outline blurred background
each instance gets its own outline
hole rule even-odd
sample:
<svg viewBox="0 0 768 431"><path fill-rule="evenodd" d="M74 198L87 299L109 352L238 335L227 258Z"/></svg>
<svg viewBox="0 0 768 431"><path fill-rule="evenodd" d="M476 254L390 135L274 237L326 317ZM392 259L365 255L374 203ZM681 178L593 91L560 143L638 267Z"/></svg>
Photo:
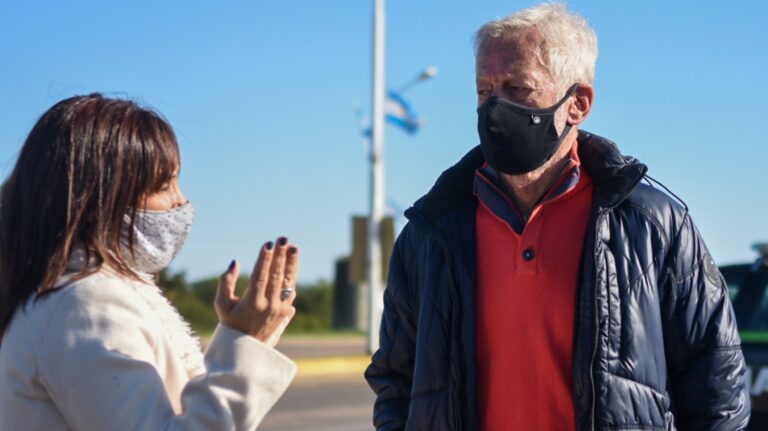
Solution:
<svg viewBox="0 0 768 431"><path fill-rule="evenodd" d="M305 374L266 421L264 429L324 429L349 430L369 429L372 395L359 377L365 362L364 312L353 308L364 296L336 275L354 273L360 232L352 218L368 213L369 172L365 133L369 125L371 99L372 1L351 0L301 1L136 1L129 2L0 0L0 177L7 177L28 132L39 116L55 102L73 95L94 92L137 100L161 112L175 128L182 150L181 186L198 211L188 246L160 279L170 297L204 338L217 321L210 304L216 278L234 257L249 269L262 243L284 234L302 248L298 314L281 348L298 358L325 358L302 366ZM649 165L650 174L683 198L717 262L721 265L755 260L749 245L768 238L765 219L768 213L766 120L768 113L767 1L575 1L568 6L588 19L599 37L595 106L583 128L616 141L622 150ZM530 1L389 0L386 6L386 81L406 115L407 124L391 122L385 132L386 203L393 237L405 223L402 212L427 191L439 174L477 144L472 35L482 23L538 3ZM415 79L430 66L429 79Z"/></svg>

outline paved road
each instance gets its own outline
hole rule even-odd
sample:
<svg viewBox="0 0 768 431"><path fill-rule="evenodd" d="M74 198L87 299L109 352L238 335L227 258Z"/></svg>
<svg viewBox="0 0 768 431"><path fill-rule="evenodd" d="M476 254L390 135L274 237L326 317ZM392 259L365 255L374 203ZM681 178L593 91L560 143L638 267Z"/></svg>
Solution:
<svg viewBox="0 0 768 431"><path fill-rule="evenodd" d="M373 429L371 418L374 395L362 377L358 375L303 379L296 380L259 426L259 431L369 431Z"/></svg>
<svg viewBox="0 0 768 431"><path fill-rule="evenodd" d="M364 336L289 336L282 337L276 348L291 358L323 357L326 356L357 356L366 354L366 340Z"/></svg>
<svg viewBox="0 0 768 431"><path fill-rule="evenodd" d="M357 356L366 355L366 337L357 335L345 335L335 336L331 335L317 336L303 336L287 335L282 337L276 347L277 349L291 358L309 358L335 356ZM205 348L210 341L208 337L200 337L201 347Z"/></svg>

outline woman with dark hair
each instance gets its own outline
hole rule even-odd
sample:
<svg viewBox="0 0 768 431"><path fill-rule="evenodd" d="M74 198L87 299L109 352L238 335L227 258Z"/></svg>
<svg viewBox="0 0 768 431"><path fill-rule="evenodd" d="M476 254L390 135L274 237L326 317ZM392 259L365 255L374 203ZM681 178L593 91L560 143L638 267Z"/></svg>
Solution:
<svg viewBox="0 0 768 431"><path fill-rule="evenodd" d="M214 306L220 320L204 356L186 323L155 287L154 275L172 261L186 240L195 213L177 185L180 163L177 141L169 124L157 114L132 102L95 95L66 98L47 111L34 126L0 195L0 430L253 430L295 376L295 364L273 348L292 316L299 251L283 237L262 246L249 285L241 298L233 293L240 266L234 260L221 278Z"/></svg>

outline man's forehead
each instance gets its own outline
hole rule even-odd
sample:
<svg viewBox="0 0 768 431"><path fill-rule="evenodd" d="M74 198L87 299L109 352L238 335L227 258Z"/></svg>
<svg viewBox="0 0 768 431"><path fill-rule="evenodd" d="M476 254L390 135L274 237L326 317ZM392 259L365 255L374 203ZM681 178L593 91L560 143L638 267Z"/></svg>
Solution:
<svg viewBox="0 0 768 431"><path fill-rule="evenodd" d="M476 63L478 70L498 67L501 64L526 68L537 66L546 67L542 54L546 42L538 30L532 29L509 31L502 35L488 40L484 45L479 47L477 54Z"/></svg>
<svg viewBox="0 0 768 431"><path fill-rule="evenodd" d="M478 56L488 53L497 52L508 52L522 54L527 54L541 52L546 43L545 39L539 30L534 28L530 29L516 29L508 30L495 37L489 37L478 48Z"/></svg>

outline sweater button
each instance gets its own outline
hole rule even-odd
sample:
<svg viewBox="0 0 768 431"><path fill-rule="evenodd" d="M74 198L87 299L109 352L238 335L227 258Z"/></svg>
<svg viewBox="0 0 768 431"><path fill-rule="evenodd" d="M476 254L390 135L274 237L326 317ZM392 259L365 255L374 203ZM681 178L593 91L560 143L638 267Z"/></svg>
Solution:
<svg viewBox="0 0 768 431"><path fill-rule="evenodd" d="M532 261L535 256L535 254L533 248L528 248L523 251L523 257L525 261Z"/></svg>

